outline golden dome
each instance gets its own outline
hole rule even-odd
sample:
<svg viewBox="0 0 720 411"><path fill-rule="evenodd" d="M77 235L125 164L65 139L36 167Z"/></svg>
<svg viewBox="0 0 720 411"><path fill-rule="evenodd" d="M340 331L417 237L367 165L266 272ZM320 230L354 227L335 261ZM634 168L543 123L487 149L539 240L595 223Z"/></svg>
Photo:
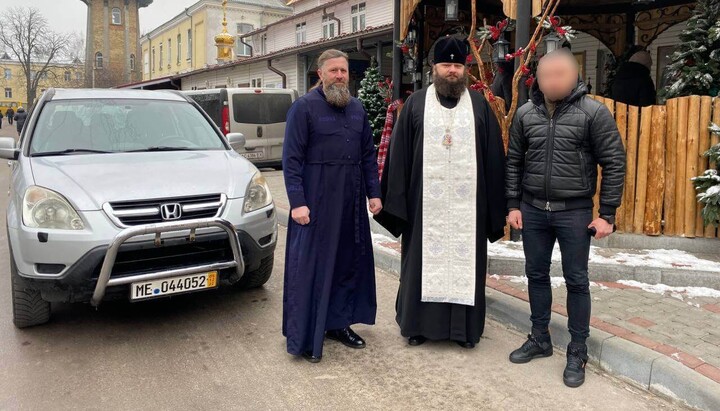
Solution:
<svg viewBox="0 0 720 411"><path fill-rule="evenodd" d="M216 45L224 45L233 46L235 42L235 37L227 32L228 31L223 31L222 33L218 34L214 37Z"/></svg>

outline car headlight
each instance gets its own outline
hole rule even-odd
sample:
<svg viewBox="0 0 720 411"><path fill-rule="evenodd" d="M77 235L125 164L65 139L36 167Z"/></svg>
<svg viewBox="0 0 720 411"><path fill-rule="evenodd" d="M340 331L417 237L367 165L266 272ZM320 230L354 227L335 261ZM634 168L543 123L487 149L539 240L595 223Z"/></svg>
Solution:
<svg viewBox="0 0 720 411"><path fill-rule="evenodd" d="M245 213L251 212L267 206L272 203L272 197L269 188L265 179L259 171L253 176L253 177L246 191L243 209Z"/></svg>
<svg viewBox="0 0 720 411"><path fill-rule="evenodd" d="M31 186L25 191L23 202L23 222L25 226L33 228L59 229L70 230L80 230L84 229L84 224L77 212L64 197L57 193L48 189L36 186Z"/></svg>

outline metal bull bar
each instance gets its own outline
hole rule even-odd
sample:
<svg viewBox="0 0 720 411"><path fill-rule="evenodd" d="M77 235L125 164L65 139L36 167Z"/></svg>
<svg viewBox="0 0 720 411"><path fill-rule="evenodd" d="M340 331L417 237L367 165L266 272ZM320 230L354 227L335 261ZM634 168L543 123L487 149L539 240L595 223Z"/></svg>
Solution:
<svg viewBox="0 0 720 411"><path fill-rule="evenodd" d="M105 256L91 301L92 306L97 307L103 299L107 287L126 284L141 281L147 281L171 277L187 275L230 268L234 267L241 278L244 273L245 267L237 234L234 226L229 222L220 218L204 218L184 221L168 222L136 226L124 229L113 238ZM155 242L159 247L161 243L161 233L190 230L190 241L194 241L196 229L212 227L221 229L227 233L233 256L233 260L215 263L129 276L117 278L110 278L120 246L132 238L144 235L155 234Z"/></svg>

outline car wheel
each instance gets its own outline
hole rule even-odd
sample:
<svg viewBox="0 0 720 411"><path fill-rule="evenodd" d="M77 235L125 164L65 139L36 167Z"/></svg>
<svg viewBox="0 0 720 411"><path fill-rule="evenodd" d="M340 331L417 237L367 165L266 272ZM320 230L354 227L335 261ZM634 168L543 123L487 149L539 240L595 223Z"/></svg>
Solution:
<svg viewBox="0 0 720 411"><path fill-rule="evenodd" d="M274 261L274 254L273 254L261 260L260 267L256 270L247 273L238 281L237 286L243 289L250 289L260 287L268 281L272 273Z"/></svg>
<svg viewBox="0 0 720 411"><path fill-rule="evenodd" d="M43 300L40 291L27 287L22 280L17 272L17 269L10 251L11 278L13 317L13 323L18 328L25 328L49 322L51 306L50 302Z"/></svg>

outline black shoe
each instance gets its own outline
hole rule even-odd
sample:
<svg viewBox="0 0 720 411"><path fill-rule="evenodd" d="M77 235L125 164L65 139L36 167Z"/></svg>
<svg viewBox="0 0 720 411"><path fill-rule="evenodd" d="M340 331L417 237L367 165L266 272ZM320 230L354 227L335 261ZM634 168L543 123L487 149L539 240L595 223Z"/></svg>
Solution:
<svg viewBox="0 0 720 411"><path fill-rule="evenodd" d="M427 341L427 340L428 339L423 336L413 336L408 339L408 344L411 346L417 346L421 345Z"/></svg>
<svg viewBox="0 0 720 411"><path fill-rule="evenodd" d="M588 361L587 346L581 343L575 343L571 342L568 346L567 351L567 364L563 374L563 379L566 386L574 388L579 387L584 383L585 377L585 367Z"/></svg>
<svg viewBox="0 0 720 411"><path fill-rule="evenodd" d="M301 355L304 359L311 363L318 363L322 360L322 356L314 356L311 351L306 351L308 352L303 352Z"/></svg>
<svg viewBox="0 0 720 411"><path fill-rule="evenodd" d="M475 348L475 343L468 341L455 341L459 346L463 348L470 349Z"/></svg>
<svg viewBox="0 0 720 411"><path fill-rule="evenodd" d="M326 333L326 337L329 339L338 341L345 345L349 347L358 349L365 348L366 344L364 340L358 335L349 327L338 330L328 330Z"/></svg>
<svg viewBox="0 0 720 411"><path fill-rule="evenodd" d="M553 348L550 338L542 342L537 336L530 334L527 341L518 349L512 352L509 357L510 361L517 364L526 363L536 358L548 357L553 354Z"/></svg>

